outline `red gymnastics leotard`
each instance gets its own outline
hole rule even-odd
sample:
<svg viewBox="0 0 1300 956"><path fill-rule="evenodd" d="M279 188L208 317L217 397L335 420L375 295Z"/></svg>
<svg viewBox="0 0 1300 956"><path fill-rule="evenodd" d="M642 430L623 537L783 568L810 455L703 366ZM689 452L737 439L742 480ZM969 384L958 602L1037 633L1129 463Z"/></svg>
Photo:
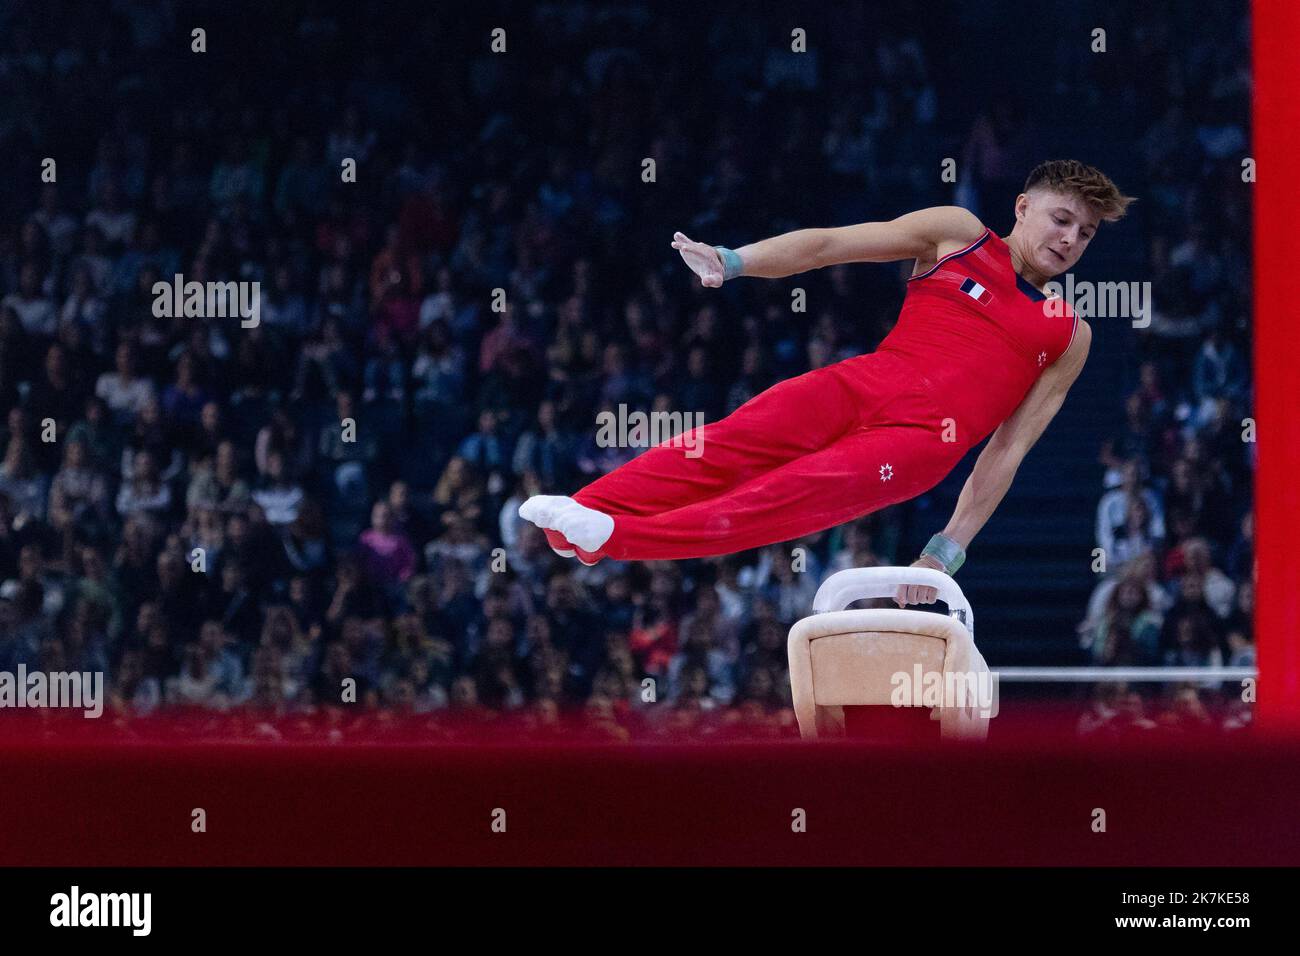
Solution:
<svg viewBox="0 0 1300 956"><path fill-rule="evenodd" d="M1051 300L1015 273L1007 244L989 229L979 240L911 278L897 324L875 351L775 384L720 421L707 424L688 441L664 442L578 491L575 501L614 517L614 531L598 553L578 552L588 562L604 556L624 560L686 559L731 553L812 534L921 494L941 481L971 447L980 442L1014 411L1040 374L1069 348L1078 320L1065 302ZM572 548L559 533L546 532L552 546Z"/></svg>

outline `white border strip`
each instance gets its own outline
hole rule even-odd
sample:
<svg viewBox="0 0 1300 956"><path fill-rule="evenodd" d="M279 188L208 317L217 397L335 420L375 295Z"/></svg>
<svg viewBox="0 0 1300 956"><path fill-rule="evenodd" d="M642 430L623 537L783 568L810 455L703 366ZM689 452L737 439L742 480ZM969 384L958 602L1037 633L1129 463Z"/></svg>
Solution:
<svg viewBox="0 0 1300 956"><path fill-rule="evenodd" d="M1235 680L1258 677L1257 667L1133 667L1127 668L1077 667L1050 667L1036 668L1018 667L998 668L990 668L1000 681L1025 682L1142 682Z"/></svg>

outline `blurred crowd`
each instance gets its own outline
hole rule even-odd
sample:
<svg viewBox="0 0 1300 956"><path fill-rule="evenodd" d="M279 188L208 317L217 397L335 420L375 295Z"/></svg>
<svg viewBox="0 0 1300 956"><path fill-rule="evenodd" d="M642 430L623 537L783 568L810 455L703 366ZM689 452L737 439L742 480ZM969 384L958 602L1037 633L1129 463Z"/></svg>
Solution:
<svg viewBox="0 0 1300 956"><path fill-rule="evenodd" d="M556 556L516 508L531 493L570 493L639 451L596 444L596 415L620 408L700 411L713 421L778 380L875 348L898 314L906 269L839 266L808 277L810 312L793 313L783 284L755 282L702 291L667 248L673 229L723 244L823 222L849 208L875 219L962 198L1004 233L1011 213L1001 205L1003 145L1032 133L1034 117L1001 109L946 120L933 25L905 29L856 6L826 54L794 60L760 36L773 17L757 9L689 41L646 5L540 4L515 21L508 57L488 52L483 23L432 10L411 22L316 3L248 16L202 4L210 53L193 54L186 4L52 2L0 11L0 144L18 171L0 206L0 668L105 671L114 714L210 713L289 721L347 710L558 726L572 712L613 735L742 727L750 734L794 734L784 640L825 575L845 567L901 563L902 505L802 540L708 561L583 566ZM1099 664L1251 664L1251 450L1239 436L1249 405L1247 211L1217 200L1216 186L1244 143L1249 51L1214 39L1156 31L1146 42L1177 94L1150 116L1133 167L1106 172L1153 208L1144 228L1161 311L1146 334L1124 428L1105 448L1097 532L1110 564L1079 633ZM260 321L156 315L154 283L260 282ZM958 195L929 172L938 147L971 163ZM1189 707L1179 691L1141 705L1180 721ZM697 102L701 68L731 105L725 110ZM642 181L643 157L656 159L657 181ZM42 158L57 160L55 181L41 180Z"/></svg>
<svg viewBox="0 0 1300 956"><path fill-rule="evenodd" d="M1176 83L1192 99L1171 101L1138 142L1148 184L1147 266L1156 304L1149 327L1136 332L1135 372L1124 397L1122 422L1101 448L1102 488L1096 511L1096 545L1106 561L1079 628L1080 645L1099 666L1254 667L1254 478L1256 450L1251 372L1250 207L1241 183L1247 149L1250 81L1247 18L1231 19L1219 41L1194 44L1188 61L1204 64L1203 70ZM1226 682L1209 681L1138 690L1120 685L1097 688L1092 713L1081 725L1095 731L1110 721L1149 723L1151 707L1179 713L1184 720L1233 728L1249 722L1250 708L1241 678Z"/></svg>

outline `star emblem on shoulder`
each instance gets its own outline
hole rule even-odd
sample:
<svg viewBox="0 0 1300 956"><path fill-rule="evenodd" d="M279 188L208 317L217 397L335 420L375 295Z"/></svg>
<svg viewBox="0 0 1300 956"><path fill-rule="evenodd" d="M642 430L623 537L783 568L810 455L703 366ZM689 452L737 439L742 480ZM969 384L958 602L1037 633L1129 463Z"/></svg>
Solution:
<svg viewBox="0 0 1300 956"><path fill-rule="evenodd" d="M1041 368L1045 363L1047 358L1047 354L1045 351L1041 351L1037 358L1038 366Z"/></svg>
<svg viewBox="0 0 1300 956"><path fill-rule="evenodd" d="M882 482L890 480L892 477L892 465L888 463L880 466L880 475Z"/></svg>

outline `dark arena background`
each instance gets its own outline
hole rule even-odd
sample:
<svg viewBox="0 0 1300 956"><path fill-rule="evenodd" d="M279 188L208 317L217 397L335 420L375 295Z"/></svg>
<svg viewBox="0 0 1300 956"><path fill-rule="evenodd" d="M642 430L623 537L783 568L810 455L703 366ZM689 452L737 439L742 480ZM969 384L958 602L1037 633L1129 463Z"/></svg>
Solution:
<svg viewBox="0 0 1300 956"><path fill-rule="evenodd" d="M625 3L41 2L0 4L0 441L0 675L0 864L47 867L493 865L1274 866L1300 863L1297 616L1293 271L1296 258L1296 5L1284 2L675 4ZM1090 361L954 577L979 617L978 648L999 678L999 710L982 743L946 741L928 708L848 707L844 740L800 740L786 642L825 579L844 568L907 567L949 518L982 444L927 493L811 536L712 559L584 564L559 556L517 509L532 494L568 495L645 450L600 440L602 413L664 411L716 422L774 383L875 349L897 321L913 262L859 263L705 289L669 244L675 231L730 249L793 230L889 220L925 207L960 204L1005 236L1030 169L1061 157L1095 165L1137 200L1121 223L1104 224L1070 281L1148 289L1144 314L1093 315ZM98 674L99 714L25 699L17 674ZM1126 912L1114 895L1069 904L1100 925ZM188 281L239 290L222 309L184 296Z"/></svg>

